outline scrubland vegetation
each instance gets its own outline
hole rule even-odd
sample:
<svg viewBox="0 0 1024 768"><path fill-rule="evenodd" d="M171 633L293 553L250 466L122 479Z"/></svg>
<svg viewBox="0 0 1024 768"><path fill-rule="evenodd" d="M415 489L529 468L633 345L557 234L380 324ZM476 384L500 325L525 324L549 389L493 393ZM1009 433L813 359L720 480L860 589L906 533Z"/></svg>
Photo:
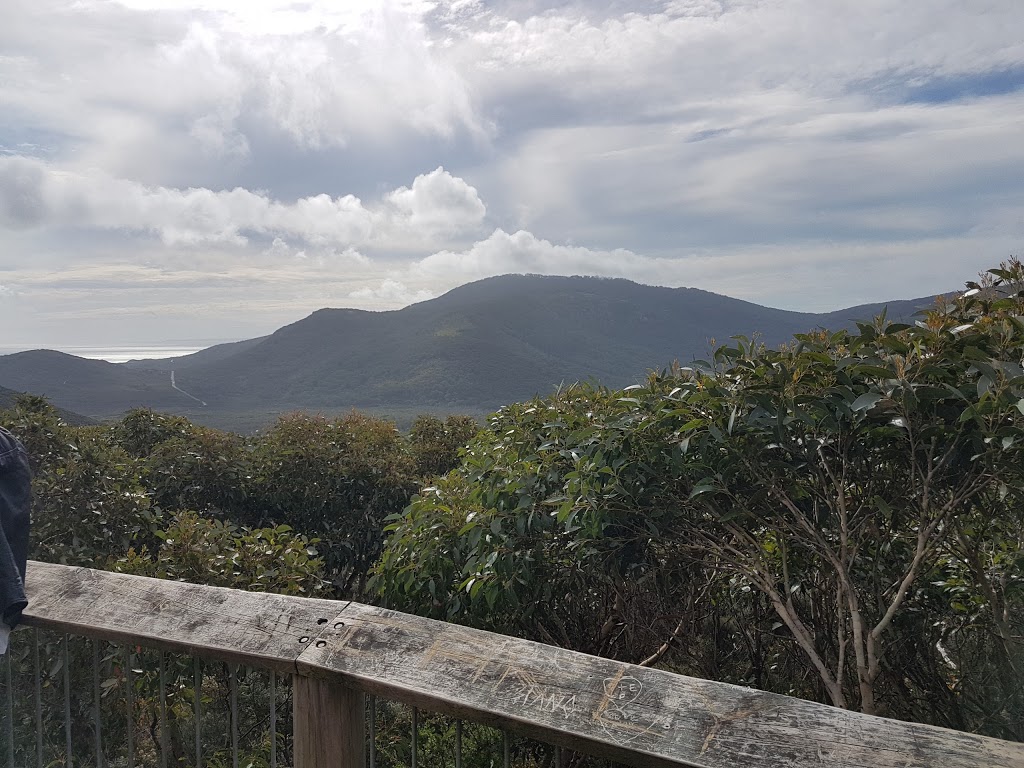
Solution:
<svg viewBox="0 0 1024 768"><path fill-rule="evenodd" d="M574 384L550 396L503 407L480 427L471 419L422 417L403 435L390 422L355 413L334 420L294 413L260 436L240 437L141 409L105 426L67 427L43 399L26 396L0 418L30 448L36 468L33 558L247 589L352 598L642 664L813 699L843 707L1024 741L1024 266L1012 260L909 324L878 318L851 331L805 333L777 350L740 337L716 349L708 362L651 374L644 384L621 390Z"/></svg>

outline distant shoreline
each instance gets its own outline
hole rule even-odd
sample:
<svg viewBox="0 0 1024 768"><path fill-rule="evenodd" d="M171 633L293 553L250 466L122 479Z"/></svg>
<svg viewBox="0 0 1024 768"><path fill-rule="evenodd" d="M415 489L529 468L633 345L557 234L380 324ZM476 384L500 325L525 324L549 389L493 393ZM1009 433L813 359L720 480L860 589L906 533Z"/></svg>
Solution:
<svg viewBox="0 0 1024 768"><path fill-rule="evenodd" d="M105 360L112 363L121 363L136 359L161 359L193 354L209 347L211 343L204 345L153 345L96 347L78 346L63 346L56 349L58 351L88 359ZM37 349L41 347L7 346L0 346L0 355L12 354L30 349Z"/></svg>

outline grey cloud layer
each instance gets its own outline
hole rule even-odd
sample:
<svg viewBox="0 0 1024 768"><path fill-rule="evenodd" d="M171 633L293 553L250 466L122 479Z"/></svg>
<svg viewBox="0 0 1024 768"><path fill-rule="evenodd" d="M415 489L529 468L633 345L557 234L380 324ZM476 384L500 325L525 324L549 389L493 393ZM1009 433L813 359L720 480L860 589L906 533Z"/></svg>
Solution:
<svg viewBox="0 0 1024 768"><path fill-rule="evenodd" d="M84 344L123 330L126 313L138 318L139 334L207 336L203 323L223 324L229 306L255 334L327 303L389 308L425 298L470 279L508 271L613 275L672 285L695 285L767 303L816 309L947 289L1019 248L1024 236L1024 38L1024 6L1017 0L906 2L895 0L609 0L602 2L439 0L354 0L297 4L280 0L5 0L0 33L0 323L20 323L26 339L62 334L79 307ZM175 314L178 331L156 331L186 290L189 311Z"/></svg>

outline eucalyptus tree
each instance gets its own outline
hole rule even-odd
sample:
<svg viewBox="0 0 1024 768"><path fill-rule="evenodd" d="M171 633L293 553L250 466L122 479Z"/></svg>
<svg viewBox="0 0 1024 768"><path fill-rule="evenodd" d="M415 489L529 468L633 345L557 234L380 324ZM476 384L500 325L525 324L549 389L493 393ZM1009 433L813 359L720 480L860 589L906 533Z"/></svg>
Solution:
<svg viewBox="0 0 1024 768"><path fill-rule="evenodd" d="M891 700L904 674L897 664L886 667L886 648L907 642L894 628L926 603L924 577L937 576L952 557L961 559L992 609L1007 663L1013 666L1005 588L998 596L974 542L998 529L1011 538L1020 535L1018 492L1024 419L1024 371L1020 368L1024 340L1024 303L1016 289L1022 268L1016 261L992 272L994 279L951 301L942 301L914 325L890 324L882 317L852 333L810 333L781 350L765 350L744 342L716 350L714 373L686 383L679 394L699 415L689 434L694 482L687 504L692 516L686 543L713 554L716 562L765 594L816 672L832 703L872 713L886 711L876 689L883 672L890 677L887 697Z"/></svg>

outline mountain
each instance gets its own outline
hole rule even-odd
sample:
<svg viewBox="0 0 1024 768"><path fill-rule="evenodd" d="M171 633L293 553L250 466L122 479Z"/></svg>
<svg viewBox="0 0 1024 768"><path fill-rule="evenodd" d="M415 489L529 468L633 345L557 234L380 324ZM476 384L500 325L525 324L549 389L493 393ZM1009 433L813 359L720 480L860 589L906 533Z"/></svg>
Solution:
<svg viewBox="0 0 1024 768"><path fill-rule="evenodd" d="M192 401L185 395L170 386L170 373L157 370L133 370L124 365L82 358L53 350L35 350L0 356L0 384L10 389L45 396L54 404L93 417L103 417L119 413L136 406L148 406L160 410L175 411L189 406Z"/></svg>
<svg viewBox="0 0 1024 768"><path fill-rule="evenodd" d="M559 385L592 378L613 387L630 384L652 369L707 356L713 338L721 342L733 335L758 333L770 345L782 343L796 333L820 327L835 329L872 317L886 307L891 318L908 317L932 298L858 306L821 315L774 309L692 288L651 287L619 279L509 275L463 285L438 298L395 311L373 312L351 309L323 309L268 336L163 361L139 361L116 365L41 350L0 357L0 385L49 395L54 402L90 414L112 414L140 404L171 411L196 413L200 399L210 412L279 411L296 408L334 410L352 407L444 407L479 411L551 391ZM171 388L169 371L174 370L178 390Z"/></svg>

